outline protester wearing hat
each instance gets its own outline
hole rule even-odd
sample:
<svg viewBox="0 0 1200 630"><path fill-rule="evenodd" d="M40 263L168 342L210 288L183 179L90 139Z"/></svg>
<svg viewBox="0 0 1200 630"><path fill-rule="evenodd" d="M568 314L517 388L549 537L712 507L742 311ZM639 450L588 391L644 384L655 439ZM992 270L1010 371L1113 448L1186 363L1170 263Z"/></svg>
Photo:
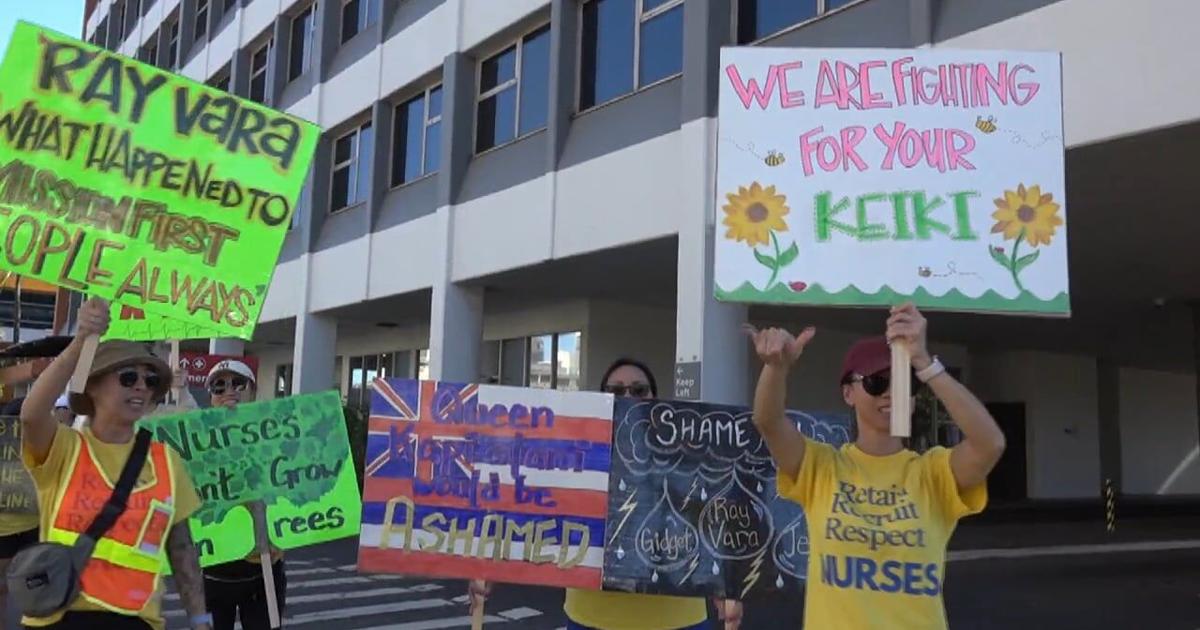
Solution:
<svg viewBox="0 0 1200 630"><path fill-rule="evenodd" d="M986 478L1005 449L1005 438L986 408L926 350L926 320L911 303L891 309L885 336L859 340L845 356L840 382L844 402L854 410L858 433L854 442L838 448L806 438L784 414L787 373L816 333L810 326L797 337L781 329L749 330L763 364L754 399L754 423L766 441L778 470L778 494L803 505L808 523L809 545L804 627L813 628L945 629L947 625L942 593L947 543L959 518L982 511L986 503ZM935 447L920 455L908 449L890 431L890 341L907 347L917 380L927 384L963 434L962 442L950 449Z"/></svg>
<svg viewBox="0 0 1200 630"><path fill-rule="evenodd" d="M105 334L109 325L109 305L93 297L80 308L77 336L36 380L21 409L23 459L34 480L41 506L40 539L70 545L89 525L112 493L113 486L133 449L136 423L165 395L172 377L167 365L143 344L123 341L104 342L98 345L84 392L70 395L71 411L91 417L88 426L77 432L55 421L52 413L56 397L68 386L88 336ZM164 575L168 561L192 628L208 630L212 622L204 607L203 582L187 519L201 504L179 454L167 445L153 440L124 512L98 542L80 577L82 593L64 610L45 617L23 619L26 626L65 629L162 630L165 626L161 612Z"/></svg>
<svg viewBox="0 0 1200 630"><path fill-rule="evenodd" d="M243 630L266 630L270 628L265 585L259 552L254 551L244 559L212 566L204 569L206 595L208 608L213 614L215 630L232 630L240 617ZM252 369L242 361L227 359L216 364L206 377L205 385L210 394L213 407L235 408L238 404L253 402L256 396L256 378ZM278 609L282 615L286 597L286 576L282 553L272 545L271 550L273 576Z"/></svg>

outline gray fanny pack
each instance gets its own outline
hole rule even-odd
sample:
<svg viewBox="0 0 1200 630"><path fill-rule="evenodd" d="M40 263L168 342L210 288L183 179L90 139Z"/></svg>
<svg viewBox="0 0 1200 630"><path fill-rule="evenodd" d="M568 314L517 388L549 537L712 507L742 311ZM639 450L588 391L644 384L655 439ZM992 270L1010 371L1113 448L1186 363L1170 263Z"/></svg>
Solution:
<svg viewBox="0 0 1200 630"><path fill-rule="evenodd" d="M50 542L38 543L19 552L12 560L8 568L6 579L10 598L21 613L31 617L44 617L66 609L80 594L80 577L99 539L107 533L125 511L129 496L146 459L151 436L149 431L141 428L137 435L133 449L123 468L111 495L84 533L80 535L72 545Z"/></svg>

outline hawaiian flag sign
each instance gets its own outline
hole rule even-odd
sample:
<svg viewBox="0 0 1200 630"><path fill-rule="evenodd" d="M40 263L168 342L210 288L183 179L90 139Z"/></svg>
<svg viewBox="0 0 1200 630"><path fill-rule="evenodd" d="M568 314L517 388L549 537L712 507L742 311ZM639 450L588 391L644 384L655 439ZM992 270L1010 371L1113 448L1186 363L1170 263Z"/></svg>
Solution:
<svg viewBox="0 0 1200 630"><path fill-rule="evenodd" d="M612 395L397 379L374 381L365 465L363 517L359 555L359 570L594 589L601 588L612 430L613 400Z"/></svg>

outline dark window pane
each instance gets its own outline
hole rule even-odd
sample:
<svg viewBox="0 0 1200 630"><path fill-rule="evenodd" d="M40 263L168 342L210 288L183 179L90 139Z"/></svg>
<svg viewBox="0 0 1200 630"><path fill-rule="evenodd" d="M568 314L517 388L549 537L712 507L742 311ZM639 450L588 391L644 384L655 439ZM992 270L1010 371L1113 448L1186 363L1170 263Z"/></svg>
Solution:
<svg viewBox="0 0 1200 630"><path fill-rule="evenodd" d="M341 37L341 41L344 43L358 33L358 7L360 0L351 0L343 5L341 17L342 22Z"/></svg>
<svg viewBox="0 0 1200 630"><path fill-rule="evenodd" d="M337 140L335 144L334 163L336 165L342 164L350 160L354 152L354 134L349 134Z"/></svg>
<svg viewBox="0 0 1200 630"><path fill-rule="evenodd" d="M429 108L428 119L434 119L442 115L442 87L438 86L430 90L429 95Z"/></svg>
<svg viewBox="0 0 1200 630"><path fill-rule="evenodd" d="M264 72L250 79L249 98L254 101L260 103L265 103L266 83L266 73Z"/></svg>
<svg viewBox="0 0 1200 630"><path fill-rule="evenodd" d="M682 68L683 41L683 6L678 6L643 23L640 42L639 73L639 85L646 85L681 72Z"/></svg>
<svg viewBox="0 0 1200 630"><path fill-rule="evenodd" d="M397 107L395 115L393 139L392 172L392 185L398 185L413 180L421 174L421 145L424 120L424 97L418 97Z"/></svg>
<svg viewBox="0 0 1200 630"><path fill-rule="evenodd" d="M780 31L790 26L816 16L816 0L739 0L738 5L737 25L739 43L748 43Z"/></svg>
<svg viewBox="0 0 1200 630"><path fill-rule="evenodd" d="M350 202L349 198L350 190L350 179L351 167L344 167L334 171L332 179L331 206L331 210L338 210L347 207Z"/></svg>
<svg viewBox="0 0 1200 630"><path fill-rule="evenodd" d="M607 101L633 90L633 70L634 0L592 0L584 6L583 19L580 108L584 109Z"/></svg>
<svg viewBox="0 0 1200 630"><path fill-rule="evenodd" d="M515 128L516 90L511 87L480 102L478 107L476 151L482 151L513 139Z"/></svg>
<svg viewBox="0 0 1200 630"><path fill-rule="evenodd" d="M428 125L426 132L424 170L424 174L430 174L438 171L440 162L440 133L441 123L439 122Z"/></svg>
<svg viewBox="0 0 1200 630"><path fill-rule="evenodd" d="M369 192L370 179L369 174L373 151L373 129L369 123L360 129L358 148L358 157L356 165L357 170L355 202L365 201Z"/></svg>
<svg viewBox="0 0 1200 630"><path fill-rule="evenodd" d="M365 18L363 22L364 27L378 22L380 17L381 5L382 0L366 0Z"/></svg>
<svg viewBox="0 0 1200 630"><path fill-rule="evenodd" d="M195 29L195 39L199 40L207 33L208 15L208 0L200 0L197 6Z"/></svg>
<svg viewBox="0 0 1200 630"><path fill-rule="evenodd" d="M481 66L480 95L506 82L515 78L516 50L514 46L484 61Z"/></svg>
<svg viewBox="0 0 1200 630"><path fill-rule="evenodd" d="M307 40L310 31L309 18L312 12L311 8L292 19L288 79L293 80L301 75L306 69L306 51L308 44Z"/></svg>
<svg viewBox="0 0 1200 630"><path fill-rule="evenodd" d="M227 14L231 10L235 8L239 0L224 0L224 10Z"/></svg>
<svg viewBox="0 0 1200 630"><path fill-rule="evenodd" d="M518 136L529 132L546 126L548 104L549 52L550 30L546 27L526 37L522 48L522 64L520 86L521 94Z"/></svg>

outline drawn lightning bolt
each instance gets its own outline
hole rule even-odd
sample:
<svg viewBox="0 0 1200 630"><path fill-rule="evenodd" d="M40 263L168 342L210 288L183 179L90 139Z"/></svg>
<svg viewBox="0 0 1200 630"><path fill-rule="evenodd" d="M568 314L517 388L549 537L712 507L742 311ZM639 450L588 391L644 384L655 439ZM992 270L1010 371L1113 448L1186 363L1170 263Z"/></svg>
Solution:
<svg viewBox="0 0 1200 630"><path fill-rule="evenodd" d="M634 488L630 495L626 499L622 505L618 508L619 512L623 514L622 518L613 532L609 540L610 545L616 539L628 519L636 509L638 504L634 500L638 488Z"/></svg>
<svg viewBox="0 0 1200 630"><path fill-rule="evenodd" d="M697 487L699 479L694 477L692 483L692 485L684 499L679 511L683 511L687 506L690 500L690 498L695 491Z"/></svg>
<svg viewBox="0 0 1200 630"><path fill-rule="evenodd" d="M767 549L765 546L753 560L749 572L743 581L744 587L738 599L744 599L749 590L755 585L761 576L760 571L761 566L764 560Z"/></svg>
<svg viewBox="0 0 1200 630"><path fill-rule="evenodd" d="M699 555L695 556L689 566L687 572L679 582L680 585L684 584L696 570L699 564Z"/></svg>

